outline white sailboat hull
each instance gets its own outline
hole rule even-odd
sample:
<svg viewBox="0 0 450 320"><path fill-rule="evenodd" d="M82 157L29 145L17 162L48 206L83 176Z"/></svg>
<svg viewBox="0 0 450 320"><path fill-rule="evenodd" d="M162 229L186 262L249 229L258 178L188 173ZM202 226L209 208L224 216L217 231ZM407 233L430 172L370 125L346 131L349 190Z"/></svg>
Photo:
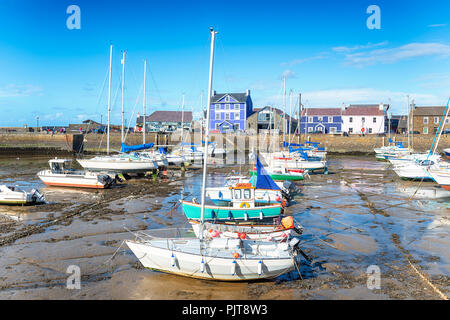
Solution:
<svg viewBox="0 0 450 320"><path fill-rule="evenodd" d="M292 270L295 268L294 258L287 254L285 254L280 257L275 249L272 257L268 256L264 257L258 256L234 259L233 254L240 249L233 250L233 247L227 247L222 250L214 250L209 253L207 248L203 253L203 257L200 253L200 240L196 239L161 239L142 242L129 240L125 241L144 267L170 273L194 278L227 281L244 281L268 278L273 278ZM271 243L266 245L276 248L277 244ZM220 240L228 240L226 239L215 239L211 241ZM264 243L259 246L263 247ZM261 260L261 268L259 266Z"/></svg>
<svg viewBox="0 0 450 320"><path fill-rule="evenodd" d="M140 173L150 171L158 168L157 164L153 161L139 160L134 160L127 158L121 158L117 158L105 159L99 158L101 159L92 158L94 159L77 159L80 165L87 170L94 171L101 171L121 173Z"/></svg>

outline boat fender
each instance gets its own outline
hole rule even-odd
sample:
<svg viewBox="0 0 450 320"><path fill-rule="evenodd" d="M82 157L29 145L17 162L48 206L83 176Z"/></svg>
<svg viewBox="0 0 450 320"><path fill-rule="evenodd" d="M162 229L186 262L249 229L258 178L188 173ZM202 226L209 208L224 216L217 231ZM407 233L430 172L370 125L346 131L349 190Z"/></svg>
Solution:
<svg viewBox="0 0 450 320"><path fill-rule="evenodd" d="M236 271L236 260L233 260L231 268L231 274L234 275L235 275Z"/></svg>
<svg viewBox="0 0 450 320"><path fill-rule="evenodd" d="M221 233L217 230L211 230L210 233L211 237L212 237L214 238L219 236L220 234Z"/></svg>
<svg viewBox="0 0 450 320"><path fill-rule="evenodd" d="M205 269L205 263L203 257L202 257L200 269L201 272L203 273Z"/></svg>
<svg viewBox="0 0 450 320"><path fill-rule="evenodd" d="M262 274L262 262L263 261L259 260L258 265L258 275L261 276Z"/></svg>
<svg viewBox="0 0 450 320"><path fill-rule="evenodd" d="M215 211L213 210L212 209L211 214L212 219L215 219L216 217Z"/></svg>
<svg viewBox="0 0 450 320"><path fill-rule="evenodd" d="M233 217L231 210L228 212L228 218L230 221Z"/></svg>
<svg viewBox="0 0 450 320"><path fill-rule="evenodd" d="M244 213L244 220L247 221L248 219L248 214L246 210Z"/></svg>
<svg viewBox="0 0 450 320"><path fill-rule="evenodd" d="M286 204L286 202L284 198L282 201L282 207L284 208Z"/></svg>
<svg viewBox="0 0 450 320"><path fill-rule="evenodd" d="M282 197L278 196L274 199L278 202L282 199L280 198Z"/></svg>
<svg viewBox="0 0 450 320"><path fill-rule="evenodd" d="M171 266L174 267L175 265L175 257L173 253L171 255Z"/></svg>
<svg viewBox="0 0 450 320"><path fill-rule="evenodd" d="M247 236L245 232L239 234L239 238L243 240L246 239Z"/></svg>
<svg viewBox="0 0 450 320"><path fill-rule="evenodd" d="M262 220L264 217L262 209L260 212L260 219Z"/></svg>
<svg viewBox="0 0 450 320"><path fill-rule="evenodd" d="M221 201L223 199L223 195L221 191L219 191L218 196Z"/></svg>
<svg viewBox="0 0 450 320"><path fill-rule="evenodd" d="M246 202L242 202L240 206L240 208L245 208L243 207L248 208L251 206Z"/></svg>

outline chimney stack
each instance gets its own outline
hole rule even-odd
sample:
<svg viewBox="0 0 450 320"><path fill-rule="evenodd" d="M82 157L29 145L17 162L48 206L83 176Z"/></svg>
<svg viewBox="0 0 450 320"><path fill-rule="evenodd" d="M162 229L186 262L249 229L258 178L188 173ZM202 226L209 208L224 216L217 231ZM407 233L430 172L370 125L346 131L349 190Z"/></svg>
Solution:
<svg viewBox="0 0 450 320"><path fill-rule="evenodd" d="M250 95L250 91L248 88L246 91L246 95L249 96Z"/></svg>

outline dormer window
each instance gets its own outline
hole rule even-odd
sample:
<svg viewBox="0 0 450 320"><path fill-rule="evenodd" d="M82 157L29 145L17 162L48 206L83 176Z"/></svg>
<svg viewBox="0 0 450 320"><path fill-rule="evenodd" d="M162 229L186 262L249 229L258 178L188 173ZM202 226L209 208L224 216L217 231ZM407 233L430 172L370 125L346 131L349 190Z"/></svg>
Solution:
<svg viewBox="0 0 450 320"><path fill-rule="evenodd" d="M228 96L226 96L225 99L226 102L229 102L230 101L230 97Z"/></svg>

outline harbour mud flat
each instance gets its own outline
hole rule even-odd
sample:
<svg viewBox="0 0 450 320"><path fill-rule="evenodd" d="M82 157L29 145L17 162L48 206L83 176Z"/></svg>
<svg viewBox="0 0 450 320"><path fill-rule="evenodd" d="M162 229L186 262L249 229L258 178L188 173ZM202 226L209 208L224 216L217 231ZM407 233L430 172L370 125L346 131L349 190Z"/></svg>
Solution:
<svg viewBox="0 0 450 320"><path fill-rule="evenodd" d="M286 210L306 229L301 238L302 247L312 261L302 260L300 269L270 281L231 283L196 280L145 269L122 241L133 238L132 231L186 226L186 220L180 208L176 206L180 198L200 198L201 170L170 171L166 178L154 180L147 177L129 180L108 190L92 191L44 187L35 173L46 167L48 158L42 157L8 158L0 159L0 184L16 184L26 189L36 188L45 194L48 204L22 207L0 207L0 299L442 299L450 294L450 220L449 197L443 196L436 197L435 184L404 181L398 179L387 163L375 161L373 157L351 156L332 156L329 160L329 175L311 174L310 178L299 183L302 192ZM247 166L237 167L218 167L209 169L208 186L221 186L230 170L246 172ZM72 274L70 266L80 267L81 289L67 289L67 281ZM380 287L368 287L369 273L375 266L380 272ZM419 186L422 192L415 192Z"/></svg>

